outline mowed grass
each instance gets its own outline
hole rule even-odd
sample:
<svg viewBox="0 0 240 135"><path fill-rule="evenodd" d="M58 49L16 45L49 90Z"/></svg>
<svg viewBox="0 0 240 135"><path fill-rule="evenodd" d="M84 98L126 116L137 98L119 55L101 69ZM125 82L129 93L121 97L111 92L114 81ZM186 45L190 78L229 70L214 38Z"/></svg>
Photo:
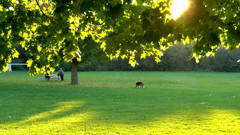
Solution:
<svg viewBox="0 0 240 135"><path fill-rule="evenodd" d="M25 135L46 135L63 135L67 134L88 135L115 135L119 134L124 135L135 135L184 134L203 134L201 135L214 134L218 135L225 134L240 134L240 73L212 73L190 72L79 72L79 85L70 85L70 73L66 72L64 81L49 80L49 82L45 82L42 75L30 77L27 72L8 72L4 73L0 73L0 135L14 135L18 134ZM142 81L146 84L144 89L139 88L135 88L135 81Z"/></svg>

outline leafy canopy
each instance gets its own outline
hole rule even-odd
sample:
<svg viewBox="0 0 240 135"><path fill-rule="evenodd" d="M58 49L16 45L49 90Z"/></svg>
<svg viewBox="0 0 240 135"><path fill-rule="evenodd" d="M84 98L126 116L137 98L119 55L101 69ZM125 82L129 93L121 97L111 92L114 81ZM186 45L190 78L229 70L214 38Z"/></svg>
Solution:
<svg viewBox="0 0 240 135"><path fill-rule="evenodd" d="M79 40L83 40L89 36L106 54L111 60L120 57L129 59L129 63L134 67L137 63L135 59L137 57L144 58L151 55L155 57L155 62L160 62L160 58L163 54L162 52L178 41L189 43L195 42L193 49L193 56L198 60L201 56L208 55L214 55L214 52L218 49L220 44L230 50L239 47L240 33L239 13L240 1L236 0L191 0L190 5L183 15L175 20L171 18L170 9L172 0L111 0L107 1L103 0L1 0L0 3L0 62L0 71L7 71L7 63L10 63L12 58L16 58L19 54L16 49L16 46L21 46L30 52L32 57L27 62L31 67L30 74L52 72L61 61L70 62L74 58L81 62L86 50L82 49Z"/></svg>

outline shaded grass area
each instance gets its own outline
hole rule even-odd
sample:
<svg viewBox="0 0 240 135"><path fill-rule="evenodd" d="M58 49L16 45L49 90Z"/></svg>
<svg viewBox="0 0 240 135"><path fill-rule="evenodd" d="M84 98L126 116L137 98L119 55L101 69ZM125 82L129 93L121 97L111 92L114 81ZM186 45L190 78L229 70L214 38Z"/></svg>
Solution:
<svg viewBox="0 0 240 135"><path fill-rule="evenodd" d="M240 101L240 73L212 73L190 72L79 72L79 85L70 85L70 73L65 73L65 81L50 80L49 82L45 82L42 75L30 77L27 72L8 72L4 73L0 73L0 134L84 134L219 134L240 134ZM145 84L145 89L135 88L135 81L143 81Z"/></svg>

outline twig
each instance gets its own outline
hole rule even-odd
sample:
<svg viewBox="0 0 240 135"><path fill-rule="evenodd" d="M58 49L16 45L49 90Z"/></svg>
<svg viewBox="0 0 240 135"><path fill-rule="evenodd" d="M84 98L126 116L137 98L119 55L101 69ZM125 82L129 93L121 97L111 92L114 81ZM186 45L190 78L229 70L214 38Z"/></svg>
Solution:
<svg viewBox="0 0 240 135"><path fill-rule="evenodd" d="M38 1L39 0L35 0L39 8L43 15L44 15L49 18L51 18L49 16L44 13Z"/></svg>

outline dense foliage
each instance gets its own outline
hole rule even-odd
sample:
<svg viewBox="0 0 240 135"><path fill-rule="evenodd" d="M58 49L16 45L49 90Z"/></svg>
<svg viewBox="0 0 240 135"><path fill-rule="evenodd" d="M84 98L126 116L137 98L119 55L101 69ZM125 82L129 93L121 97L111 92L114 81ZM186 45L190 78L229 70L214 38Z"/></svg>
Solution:
<svg viewBox="0 0 240 135"><path fill-rule="evenodd" d="M182 41L186 43L196 42L193 48L193 55L197 60L204 55L214 55L214 52L218 49L220 44L230 50L238 48L239 44L240 27L239 18L240 20L239 0L191 0L189 8L185 11L184 15L176 20L171 18L170 9L172 0L111 0L107 1L103 0L9 0L0 0L0 45L1 49L0 54L0 71L7 71L7 63L11 62L12 58L16 58L19 54L15 47L20 45L31 53L31 58L27 62L31 67L30 74L52 72L63 61L72 63L76 66L82 59L84 52L79 46L78 41L90 36L100 47L110 59L123 58L127 58L133 67L137 64L136 57L145 58L152 55L157 63L163 55L163 51L167 49L174 43L178 41Z"/></svg>

